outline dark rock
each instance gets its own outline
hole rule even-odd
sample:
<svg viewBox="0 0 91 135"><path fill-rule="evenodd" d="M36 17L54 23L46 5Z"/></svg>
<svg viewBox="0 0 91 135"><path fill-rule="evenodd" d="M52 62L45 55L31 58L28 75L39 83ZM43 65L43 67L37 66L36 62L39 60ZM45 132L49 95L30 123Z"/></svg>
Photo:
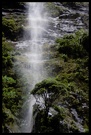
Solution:
<svg viewBox="0 0 91 135"><path fill-rule="evenodd" d="M82 15L81 18L82 21L88 29L89 26L89 16L87 15Z"/></svg>
<svg viewBox="0 0 91 135"><path fill-rule="evenodd" d="M19 12L20 13L24 12L24 9L8 9L2 8L2 12L10 13L14 12L12 13L16 12Z"/></svg>
<svg viewBox="0 0 91 135"><path fill-rule="evenodd" d="M59 16L59 19L75 19L81 16L80 15L79 13L74 13L76 14L64 14Z"/></svg>
<svg viewBox="0 0 91 135"><path fill-rule="evenodd" d="M25 9L25 2L17 2L13 1L9 2L10 1L3 1L2 3L2 7L5 8L10 9L8 8L15 9L16 7L16 9L20 8L18 9Z"/></svg>

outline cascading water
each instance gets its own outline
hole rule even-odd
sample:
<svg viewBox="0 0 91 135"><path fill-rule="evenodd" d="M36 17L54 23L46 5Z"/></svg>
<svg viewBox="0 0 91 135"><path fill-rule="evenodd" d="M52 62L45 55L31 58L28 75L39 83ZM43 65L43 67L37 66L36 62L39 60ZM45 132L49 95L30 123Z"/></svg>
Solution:
<svg viewBox="0 0 91 135"><path fill-rule="evenodd" d="M23 116L22 120L21 121L21 127L20 132L25 133L31 133L33 126L33 106L35 102L35 97L34 99L33 95L30 95L30 90L32 90L37 83L41 81L47 77L47 74L44 67L43 66L44 60L42 55L43 53L43 36L46 30L47 26L47 22L48 22L46 18L46 13L45 15L43 11L44 9L44 3L32 2L28 3L26 3L28 8L28 14L27 19L28 21L27 26L25 26L27 30L29 38L29 40L27 40L27 36L26 36L26 40L21 43L17 44L16 47L21 50L21 55L17 57L21 59L22 57L23 61L25 58L25 61L19 62L20 64L20 71L25 78L26 78L26 82L28 83L28 89L26 93L27 93L27 99L24 104L22 108ZM25 32L24 35L26 35L27 34ZM27 109L26 107L27 105Z"/></svg>
<svg viewBox="0 0 91 135"><path fill-rule="evenodd" d="M43 50L42 49L42 39L45 28L46 30L46 25L47 21L45 17L44 15L43 17L43 5L45 4L41 3L38 3L34 2L36 3L32 2L34 3L29 3L29 7L28 18L29 19L28 22L28 26L30 27L30 31L29 31L31 39L31 43L30 48L31 53L28 56L30 60L31 64L31 70L33 73L33 86L44 78L46 77L44 77L45 75L44 70L42 62L43 62L42 55Z"/></svg>

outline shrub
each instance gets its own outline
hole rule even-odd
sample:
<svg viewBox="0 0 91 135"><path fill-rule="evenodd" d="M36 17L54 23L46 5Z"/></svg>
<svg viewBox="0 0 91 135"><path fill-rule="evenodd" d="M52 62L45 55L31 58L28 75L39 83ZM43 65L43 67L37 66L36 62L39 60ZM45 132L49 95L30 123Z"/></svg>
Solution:
<svg viewBox="0 0 91 135"><path fill-rule="evenodd" d="M13 19L7 19L3 17L2 20L2 30L6 38L13 40L16 40L17 39L22 35L23 31L23 27L22 26L18 26L21 24L17 25L19 24L12 18Z"/></svg>
<svg viewBox="0 0 91 135"><path fill-rule="evenodd" d="M3 36L2 41L2 66L3 70L2 75L2 108L3 112L2 113L3 117L3 121L2 126L4 134L5 132L9 132L9 130L8 130L6 125L8 124L10 127L11 128L12 128L11 125L16 121L15 117L12 117L17 114L15 113L20 113L18 112L21 107L22 103L22 92L20 86L20 84L18 84L17 77L15 73L12 68L13 67L12 56L13 47L12 46L10 43L6 42L6 40Z"/></svg>
<svg viewBox="0 0 91 135"><path fill-rule="evenodd" d="M88 37L86 33L84 32L82 31L84 30L79 30L81 31L78 31L74 34L76 35L67 35L60 39L60 38L56 40L57 46L58 51L61 53L67 54L69 56L67 57L74 58L76 59L77 58L82 58L87 55L88 55L87 50L88 52Z"/></svg>

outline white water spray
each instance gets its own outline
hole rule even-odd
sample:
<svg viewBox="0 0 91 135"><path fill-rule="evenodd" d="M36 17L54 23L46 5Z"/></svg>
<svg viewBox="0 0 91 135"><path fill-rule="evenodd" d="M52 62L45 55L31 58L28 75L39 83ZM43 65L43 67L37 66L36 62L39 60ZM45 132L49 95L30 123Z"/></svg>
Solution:
<svg viewBox="0 0 91 135"><path fill-rule="evenodd" d="M28 25L30 28L29 34L30 34L31 39L31 43L30 48L31 54L27 56L30 58L31 68L32 73L33 71L33 86L40 81L44 79L42 78L46 78L44 77L45 75L44 70L42 62L43 62L42 55L43 50L42 45L43 47L42 42L42 40L44 32L44 31L46 28L47 21L45 17L45 15L43 15L44 4L42 3L32 2L34 3L29 3L28 6L29 11L28 14Z"/></svg>
<svg viewBox="0 0 91 135"><path fill-rule="evenodd" d="M17 43L17 48L20 49L21 53L21 55L17 58L21 60L21 62L19 61L22 75L26 78L26 82L27 82L29 86L28 85L27 95L27 99L23 106L22 113L23 111L23 118L21 122L21 127L20 132L25 133L30 133L32 132L33 124L33 106L35 102L35 97L34 99L33 95L30 95L30 90L32 90L37 83L41 81L47 77L47 74L45 69L43 65L44 61L43 56L43 45L44 37L48 22L46 18L46 14L44 12L44 3L34 2L29 2L31 3L26 3L28 8L28 14L27 19L28 21L27 26L24 26L27 28L28 36L30 37L29 40L26 40L18 44ZM25 33L24 33L25 35L27 34Z"/></svg>

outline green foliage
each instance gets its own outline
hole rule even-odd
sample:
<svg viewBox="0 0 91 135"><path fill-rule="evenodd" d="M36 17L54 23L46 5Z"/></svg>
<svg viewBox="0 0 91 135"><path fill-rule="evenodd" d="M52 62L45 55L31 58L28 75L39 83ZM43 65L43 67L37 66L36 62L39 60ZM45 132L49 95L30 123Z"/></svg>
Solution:
<svg viewBox="0 0 91 135"><path fill-rule="evenodd" d="M48 89L50 86L57 83L58 82L54 79L48 78L50 79L44 80L42 82L37 84L34 89L31 93L33 94L37 94L35 93L43 87L43 88L46 88L44 89L42 90L40 94L42 94L42 92L46 91L44 90L46 89L48 92L49 94L51 92L50 89Z"/></svg>
<svg viewBox="0 0 91 135"><path fill-rule="evenodd" d="M9 19L7 19L3 17L2 20L2 32L4 33L5 37L9 39L14 40L18 39L20 35L21 35L23 31L23 27L18 24L13 17Z"/></svg>
<svg viewBox="0 0 91 135"><path fill-rule="evenodd" d="M88 46L88 35L82 30L80 30L76 32L75 35L67 35L62 38L63 39L58 39L56 40L57 46L59 52L62 53L66 54L67 56L71 58L76 58L74 59L78 58L82 58L87 55L89 54L87 52L88 48L87 50Z"/></svg>
<svg viewBox="0 0 91 135"><path fill-rule="evenodd" d="M86 49L87 52L89 52L89 37L88 33L84 33L82 38L81 41L82 46Z"/></svg>
<svg viewBox="0 0 91 135"><path fill-rule="evenodd" d="M71 111L72 108L76 110L78 117L82 119L83 120L82 125L84 129L87 129L83 132L88 132L89 118L89 101L88 97L89 93L89 66L88 61L89 63L88 50L88 39L89 35L82 29L73 34L69 35L70 36L66 35L62 38L57 39L56 42L55 49L56 59L52 59L48 62L52 63L50 65L54 64L53 68L55 66L57 61L59 62L59 71L55 70L56 74L54 78L51 78L44 80L36 85L32 92L33 95L38 98L42 97L46 102L45 106L47 107L43 108L41 106L41 111L40 109L40 105L39 107L36 119L34 120L36 121L35 126L35 131L33 132L44 133L79 133L80 131L78 127L76 122L77 122L76 118L74 117ZM48 112L50 112L50 108L54 108L54 110L58 113L56 114L49 115ZM45 114L47 114L46 120L45 118ZM46 94L46 98L44 98L45 96ZM86 106L83 105L85 104Z"/></svg>
<svg viewBox="0 0 91 135"><path fill-rule="evenodd" d="M13 60L12 62L13 55L12 57L13 49L12 44L11 44L7 42L6 43L6 38L3 37L2 40L2 66L3 70L2 75L2 109L3 121L2 125L3 129L3 132L9 132L9 128L8 130L7 125L11 127L11 123L12 124L16 121L15 116L17 116L17 114L18 114L22 104L22 96L21 98L22 93L20 85L16 82L18 82L17 77L14 71L13 70Z"/></svg>
<svg viewBox="0 0 91 135"><path fill-rule="evenodd" d="M16 79L15 81L12 77L7 77L6 75L2 77L3 86L7 87L8 86L16 83Z"/></svg>
<svg viewBox="0 0 91 135"><path fill-rule="evenodd" d="M5 41L7 39L3 38L2 39L2 67L3 75L8 74L7 70L8 72L8 69L12 68L12 63L13 65L12 61L12 57L11 53L13 49L13 48L10 43L9 43Z"/></svg>
<svg viewBox="0 0 91 135"><path fill-rule="evenodd" d="M15 19L10 19L2 18L2 31L4 32L5 36L9 38L11 35L11 39L14 39L15 34L17 30L16 24L14 20Z"/></svg>
<svg viewBox="0 0 91 135"><path fill-rule="evenodd" d="M66 90L66 88L65 84L64 84L60 82L55 79L50 78L45 80L44 80L40 83L38 83L32 91L31 94L38 95L43 95L41 96L45 97L45 95L47 100L47 93L49 95L50 101L53 101L58 95L59 97L59 93L65 94Z"/></svg>
<svg viewBox="0 0 91 135"><path fill-rule="evenodd" d="M61 58L63 58L64 62L67 62L68 61L68 57L67 54L62 54L61 52L60 57Z"/></svg>

